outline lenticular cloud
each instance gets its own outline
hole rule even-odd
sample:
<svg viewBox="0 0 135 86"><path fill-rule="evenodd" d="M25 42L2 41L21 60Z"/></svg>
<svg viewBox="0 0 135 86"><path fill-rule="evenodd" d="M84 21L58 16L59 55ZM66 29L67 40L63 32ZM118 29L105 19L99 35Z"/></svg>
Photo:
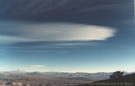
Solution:
<svg viewBox="0 0 135 86"><path fill-rule="evenodd" d="M25 42L30 41L87 41L102 40L106 40L114 36L116 31L115 30L114 28L99 26L89 25L81 24L65 23L44 23L40 24L26 23L14 23L16 22L8 24L7 25L7 31L13 34L12 36L8 34L8 36L4 35L6 36L1 36L0 37L1 42L3 40L4 42L5 40L8 41L16 42L27 41ZM14 34L14 33L18 33L19 34ZM4 37L4 40L3 39L3 37ZM12 39L13 38L15 39ZM15 40L16 39L18 40Z"/></svg>

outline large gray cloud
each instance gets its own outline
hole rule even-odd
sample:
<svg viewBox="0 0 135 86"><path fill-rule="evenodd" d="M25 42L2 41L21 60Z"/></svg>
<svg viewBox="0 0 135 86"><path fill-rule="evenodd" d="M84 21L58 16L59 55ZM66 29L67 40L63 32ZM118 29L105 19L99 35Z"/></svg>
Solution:
<svg viewBox="0 0 135 86"><path fill-rule="evenodd" d="M97 24L102 24L107 25L112 22L117 20L118 22L121 21L125 21L129 18L133 17L133 0L93 0L11 0L0 0L0 19L7 20L15 20L34 21L46 22L51 21L59 21L76 22L80 23Z"/></svg>

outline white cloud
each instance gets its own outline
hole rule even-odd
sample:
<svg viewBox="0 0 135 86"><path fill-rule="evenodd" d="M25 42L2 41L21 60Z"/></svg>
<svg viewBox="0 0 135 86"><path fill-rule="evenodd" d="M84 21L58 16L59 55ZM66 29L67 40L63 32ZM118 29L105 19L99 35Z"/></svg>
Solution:
<svg viewBox="0 0 135 86"><path fill-rule="evenodd" d="M0 40L2 41L11 42L33 41L85 41L102 40L106 40L114 36L116 31L114 28L99 26L89 25L81 24L65 23L41 23L43 24L23 23L24 22L16 23L15 22L13 23L7 24L7 28L6 28L8 32L12 33L16 33L20 34L14 37L12 36L0 36Z"/></svg>
<svg viewBox="0 0 135 86"><path fill-rule="evenodd" d="M26 66L21 67L22 72L23 71L30 72L44 72L48 71L47 67L44 65L30 65L26 67Z"/></svg>
<svg viewBox="0 0 135 86"><path fill-rule="evenodd" d="M22 66L21 69L22 71L31 72L44 72L48 71L47 67L44 65L30 65L28 66Z"/></svg>
<svg viewBox="0 0 135 86"><path fill-rule="evenodd" d="M43 65L30 65L31 67L38 68L45 68L47 66Z"/></svg>

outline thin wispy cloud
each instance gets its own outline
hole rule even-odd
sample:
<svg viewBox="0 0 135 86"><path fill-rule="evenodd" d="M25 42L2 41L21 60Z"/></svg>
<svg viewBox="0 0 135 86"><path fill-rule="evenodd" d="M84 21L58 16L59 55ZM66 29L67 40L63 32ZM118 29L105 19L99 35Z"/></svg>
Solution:
<svg viewBox="0 0 135 86"><path fill-rule="evenodd" d="M25 38L27 39L23 38L14 36L3 35L0 35L0 42L1 40L0 44L8 44L20 42L29 41L29 39Z"/></svg>
<svg viewBox="0 0 135 86"><path fill-rule="evenodd" d="M44 65L0 65L3 67L0 67L1 70L6 71L13 71L18 70L28 72L44 72L48 71L47 67Z"/></svg>
<svg viewBox="0 0 135 86"><path fill-rule="evenodd" d="M26 65L22 66L20 70L22 71L31 72L44 72L48 71L47 67L44 65L39 65L41 64L37 65Z"/></svg>
<svg viewBox="0 0 135 86"><path fill-rule="evenodd" d="M45 68L47 66L43 65L30 65L31 67L38 68Z"/></svg>

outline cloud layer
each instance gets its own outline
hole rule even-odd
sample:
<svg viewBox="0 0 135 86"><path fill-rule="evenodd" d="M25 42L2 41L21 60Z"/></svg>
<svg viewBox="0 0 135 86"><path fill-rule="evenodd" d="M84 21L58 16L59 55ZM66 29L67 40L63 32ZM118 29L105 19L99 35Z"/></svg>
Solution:
<svg viewBox="0 0 135 86"><path fill-rule="evenodd" d="M1 28L3 27L3 29L1 29L1 34L3 34L4 35L0 35L0 40L4 42L12 42L10 43L17 42L30 42L35 41L33 42L44 41L88 41L103 40L107 40L109 38L113 37L115 34L116 30L113 28L106 27L100 26L88 25L82 24L64 23L35 23L37 24L29 23L25 23L21 22L19 23L13 22L9 23L10 22L3 24L4 26L0 26ZM9 34L6 34L7 33Z"/></svg>

